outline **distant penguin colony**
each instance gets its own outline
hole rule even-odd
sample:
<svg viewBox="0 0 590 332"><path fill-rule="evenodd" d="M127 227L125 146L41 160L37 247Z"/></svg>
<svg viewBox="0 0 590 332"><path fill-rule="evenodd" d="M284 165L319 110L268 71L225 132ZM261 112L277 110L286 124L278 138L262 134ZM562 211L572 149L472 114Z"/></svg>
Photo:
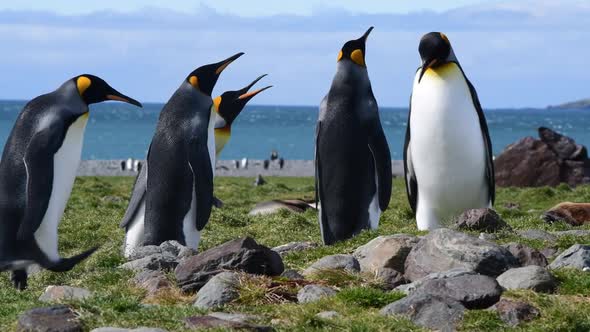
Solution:
<svg viewBox="0 0 590 332"><path fill-rule="evenodd" d="M92 248L70 258L61 258L58 252L58 227L71 192L80 160L84 134L89 112L88 105L109 100L121 101L141 107L139 102L118 92L97 76L85 74L70 79L53 92L34 98L22 110L6 143L0 164L0 271L11 271L13 285L20 290L27 288L27 268L35 263L51 271L68 271L98 249ZM220 207L224 204L213 195L213 182L217 157L231 138L231 126L249 100L272 86L249 91L264 75L259 77L242 89L225 92L213 99L212 92L222 72L244 53L238 53L222 61L199 67L187 76L163 108L144 165L130 159L120 165L122 169L139 171L121 225L126 231L123 253L128 258L137 247L173 240L198 250L202 230L209 220L213 206ZM443 226L445 222L468 209L493 206L495 196L494 173L491 142L485 117L475 89L466 76L446 35L432 31L421 38L418 48L422 63L414 78L404 148L404 171L407 196L419 230L430 230ZM380 120L379 111L367 70L366 45L372 26L359 38L345 42L338 54L335 74L327 94L320 105L315 138L315 201L322 240L326 246L348 239L367 229L377 229L381 214L388 208L392 191L392 167L390 150ZM270 161L265 161L264 169L280 157L274 151ZM236 167L248 168L248 158L236 162ZM302 207L307 209L311 203L304 201ZM284 166L284 158L279 158L280 168ZM263 205L261 214L270 209ZM294 201L282 200L292 206ZM273 202L270 210L277 209Z"/></svg>
<svg viewBox="0 0 590 332"><path fill-rule="evenodd" d="M16 288L23 289L27 286L27 266L35 264L52 271L67 271L94 252L96 247L70 258L60 258L58 251L58 227L71 192L76 172L80 162L84 134L89 112L88 105L108 100L116 100L142 107L140 103L118 92L101 79L92 75L81 75L67 81L55 91L35 98L28 103L21 112L6 143L0 165L0 271L12 270L12 280Z"/></svg>

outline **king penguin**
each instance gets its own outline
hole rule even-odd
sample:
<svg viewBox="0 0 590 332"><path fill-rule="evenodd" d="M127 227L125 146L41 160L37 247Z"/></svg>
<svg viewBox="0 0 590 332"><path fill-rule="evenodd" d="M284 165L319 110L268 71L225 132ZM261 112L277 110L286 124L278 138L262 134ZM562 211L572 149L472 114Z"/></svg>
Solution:
<svg viewBox="0 0 590 332"><path fill-rule="evenodd" d="M365 46L367 37L373 28L371 26L360 39L348 41L342 48L337 59L337 71L328 94L321 103L316 131L315 150L316 198L321 204L319 211L319 220L322 237L325 244L330 244L350 238L364 229L377 229L380 215L389 205L392 187L392 172L390 151L381 125L377 103L372 91L365 60Z"/></svg>
<svg viewBox="0 0 590 332"><path fill-rule="evenodd" d="M188 75L164 107L161 113L155 134L150 145L146 164L137 176L129 204L121 225L126 231L124 255L129 256L136 247L143 245L158 245L167 240L173 240L197 250L200 239L200 232L208 222L213 202L213 181L216 157L215 134L216 111L211 95L213 89L222 71L244 53L239 53L220 62L199 67Z"/></svg>
<svg viewBox="0 0 590 332"><path fill-rule="evenodd" d="M494 171L491 142L485 117L475 89L466 76L456 57L448 38L443 33L432 32L423 36L419 45L422 66L417 70L413 85L404 149L404 163L406 190L410 205L416 215L418 230L430 230L440 227L442 223L468 209L492 207L495 196Z"/></svg>
<svg viewBox="0 0 590 332"><path fill-rule="evenodd" d="M67 271L94 252L96 248L91 249L70 258L60 258L58 251L58 227L71 192L80 160L84 133L88 118L89 110L88 105L108 100L118 100L142 107L140 103L118 92L101 79L92 75L85 74L70 79L53 92L39 96L27 103L19 115L6 143L0 164L0 271L11 270L14 286L20 290L27 287L27 266L37 264L51 271Z"/></svg>
<svg viewBox="0 0 590 332"><path fill-rule="evenodd" d="M215 158L220 154L231 136L231 126L246 104L250 100L256 95L273 86L268 86L252 92L248 92L250 88L266 75L262 75L247 86L239 90L233 91L226 91L221 95L213 99L213 106L217 115L214 126ZM145 168L142 168L136 179L134 186L131 200L120 226L126 230L126 235L124 249L124 256L129 257L135 248L142 245L144 240L145 202L145 193L147 185L147 172ZM223 203L214 197L214 206L220 207Z"/></svg>
<svg viewBox="0 0 590 332"><path fill-rule="evenodd" d="M217 116L215 126L215 136L216 154L219 154L231 137L231 127L234 121L241 112L249 100L261 92L273 87L269 86L250 92L248 92L259 80L266 76L266 74L260 76L244 88L234 91L227 91L213 100Z"/></svg>

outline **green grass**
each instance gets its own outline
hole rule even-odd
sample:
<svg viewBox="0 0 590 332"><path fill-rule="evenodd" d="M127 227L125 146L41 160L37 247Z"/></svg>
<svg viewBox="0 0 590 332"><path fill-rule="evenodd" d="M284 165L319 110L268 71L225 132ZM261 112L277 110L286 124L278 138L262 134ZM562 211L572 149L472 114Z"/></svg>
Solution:
<svg viewBox="0 0 590 332"><path fill-rule="evenodd" d="M0 331L14 330L19 313L44 304L36 301L48 284L85 287L96 294L89 300L69 303L79 314L87 330L102 326L136 327L141 326L161 327L171 331L184 331L183 318L204 312L191 306L194 297L181 296L176 292L151 300L146 299L143 291L135 288L129 283L133 273L116 268L124 261L120 253L124 233L118 226L129 198L133 178L77 178L77 180L60 228L60 252L64 257L100 244L100 251L68 273L42 272L30 278L30 288L20 293L11 287L8 274L0 273ZM234 303L222 309L231 312L244 312L261 316L260 324L270 324L274 319L278 330L309 331L333 330L362 331L390 330L403 331L422 331L409 321L399 318L382 317L378 313L381 307L402 297L399 293L383 291L367 277L328 273L315 276L317 282L336 285L340 291L337 296L314 303L301 305L290 302L302 285L277 278L258 277L253 279L244 278L240 290L240 298ZM202 237L201 251L239 237L250 236L260 243L270 247L293 241L308 241L321 242L316 212L311 211L298 215L286 211L270 216L251 217L246 215L256 202L278 198L314 198L313 178L267 178L268 184L254 188L251 178L217 178L215 194L225 202L223 210L215 209ZM533 292L508 292L508 296L528 301L540 309L542 317L517 329L508 328L494 313L485 310L469 311L462 326L463 331L525 330L530 331L590 331L590 273L570 270L561 270L554 273L561 283L556 294L537 294ZM572 229L566 224L547 225L539 217L543 211L562 201L590 202L590 185L572 189L566 186L552 188L516 189L499 189L496 207L501 216L517 231L532 228L551 231ZM380 235L399 233L419 234L407 202L403 183L397 178L389 210L383 214L379 231L367 231L352 239L330 247L320 247L289 255L284 259L287 267L301 270L324 255L353 252L355 248ZM540 249L552 244L540 241L524 240L513 234L502 232L496 242L503 243L517 241ZM590 238L564 237L555 243L562 250L575 243L590 243ZM326 320L315 317L316 313L328 310L338 311L341 316L335 320ZM508 203L518 203L519 209L509 209L504 206Z"/></svg>

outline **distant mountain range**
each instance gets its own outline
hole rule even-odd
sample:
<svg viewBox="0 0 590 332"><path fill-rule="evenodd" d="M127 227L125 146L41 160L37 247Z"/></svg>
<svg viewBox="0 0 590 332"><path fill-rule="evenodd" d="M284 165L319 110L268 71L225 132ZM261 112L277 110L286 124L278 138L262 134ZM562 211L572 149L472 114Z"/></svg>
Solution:
<svg viewBox="0 0 590 332"><path fill-rule="evenodd" d="M546 108L551 109L590 109L590 98L586 99L584 99L572 102L570 102L558 105L551 105Z"/></svg>

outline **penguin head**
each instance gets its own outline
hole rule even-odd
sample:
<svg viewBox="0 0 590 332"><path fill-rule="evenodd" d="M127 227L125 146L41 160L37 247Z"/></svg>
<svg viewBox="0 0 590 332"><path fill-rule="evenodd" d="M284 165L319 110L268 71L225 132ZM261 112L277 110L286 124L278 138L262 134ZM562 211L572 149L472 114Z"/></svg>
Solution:
<svg viewBox="0 0 590 332"><path fill-rule="evenodd" d="M261 79L268 74L264 74L255 79L255 80L245 87L239 90L233 91L225 91L222 95L215 98L214 101L215 108L221 119L218 118L214 128L221 128L226 126L230 126L244 108L248 101L261 92L272 87L273 86L269 86L250 92L247 91Z"/></svg>
<svg viewBox="0 0 590 332"><path fill-rule="evenodd" d="M430 68L445 64L449 61L453 54L450 42L446 35L440 32L430 32L421 38L419 46L419 51L422 62L422 67L419 79L419 83L426 71Z"/></svg>
<svg viewBox="0 0 590 332"><path fill-rule="evenodd" d="M245 53L241 52L219 62L202 66L198 68L192 72L187 76L186 81L196 89L200 91L209 96L210 96L217 81L220 75L226 67L230 64Z"/></svg>
<svg viewBox="0 0 590 332"><path fill-rule="evenodd" d="M136 100L122 94L113 88L102 79L96 76L88 74L83 74L72 79L76 85L78 93L86 104L88 105L105 101L110 100L120 101L135 105L139 107L143 105Z"/></svg>
<svg viewBox="0 0 590 332"><path fill-rule="evenodd" d="M339 62L343 60L349 60L358 65L362 67L366 67L365 56L365 50L366 40L368 36L373 29L371 26L359 39L351 40L345 43L338 55L337 61Z"/></svg>

